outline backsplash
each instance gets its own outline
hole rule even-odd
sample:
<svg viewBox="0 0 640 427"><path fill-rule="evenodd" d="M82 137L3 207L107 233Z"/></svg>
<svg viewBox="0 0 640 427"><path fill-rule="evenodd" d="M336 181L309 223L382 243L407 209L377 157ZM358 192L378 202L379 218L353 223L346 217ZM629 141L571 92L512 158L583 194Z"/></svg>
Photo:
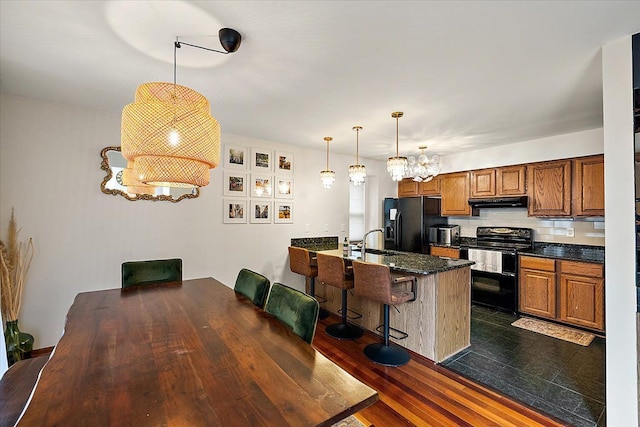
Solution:
<svg viewBox="0 0 640 427"><path fill-rule="evenodd" d="M562 218L539 218L527 216L527 208L503 208L499 209L480 209L480 215L476 217L448 217L448 223L460 226L461 237L475 237L477 226L503 226L533 228L534 232L534 239L538 242L549 242L598 246L605 246L605 223L604 218L586 218L582 219ZM570 237L566 235L573 228L574 237Z"/></svg>

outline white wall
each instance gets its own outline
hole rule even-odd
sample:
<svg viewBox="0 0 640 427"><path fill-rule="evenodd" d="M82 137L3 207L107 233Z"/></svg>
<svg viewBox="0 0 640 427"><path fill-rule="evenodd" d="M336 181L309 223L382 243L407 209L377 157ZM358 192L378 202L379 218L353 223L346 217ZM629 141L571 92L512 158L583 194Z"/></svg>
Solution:
<svg viewBox="0 0 640 427"><path fill-rule="evenodd" d="M120 139L120 116L71 106L0 94L0 236L5 237L10 211L14 207L22 238L34 237L36 253L26 286L20 320L20 328L35 335L35 348L55 345L62 333L65 316L77 292L120 287L120 266L123 261L175 257L183 258L184 279L212 276L232 287L239 268L246 267L262 273L273 281L280 281L302 289L303 279L289 271L287 249L292 237L339 235L340 241L348 233L339 231L342 223L348 228L348 185L347 168L354 158L331 154L331 168L336 171L337 179L332 189L324 190L319 179L319 171L325 168L325 145L320 137L317 151L223 134L222 142L235 145L267 147L293 152L295 161L294 224L222 224L222 167L212 170L210 185L202 189L200 198L175 203L143 201L132 202L120 197L105 195L98 188L104 175L100 168L100 150L107 146L118 146ZM384 163L364 160L370 175L385 173ZM386 184L373 191L390 191ZM305 224L309 224L309 232L305 234Z"/></svg>
<svg viewBox="0 0 640 427"><path fill-rule="evenodd" d="M607 226L605 234L606 250L605 267L607 344L606 349L606 362L607 426L638 426L638 362L636 326L636 261L634 202L635 195L634 182L634 159L631 37L626 37L602 47L605 168L605 206L607 214Z"/></svg>

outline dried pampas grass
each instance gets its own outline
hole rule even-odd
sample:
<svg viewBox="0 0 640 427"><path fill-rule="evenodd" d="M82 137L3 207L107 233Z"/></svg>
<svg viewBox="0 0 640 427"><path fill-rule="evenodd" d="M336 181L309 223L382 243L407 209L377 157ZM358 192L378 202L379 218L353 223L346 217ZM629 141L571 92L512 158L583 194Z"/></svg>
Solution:
<svg viewBox="0 0 640 427"><path fill-rule="evenodd" d="M8 227L7 245L0 241L0 275L1 299L0 303L1 307L2 316L5 322L17 320L21 307L23 290L33 257L34 253L33 241L30 237L28 242L24 243L19 240L19 231L15 218L13 208Z"/></svg>

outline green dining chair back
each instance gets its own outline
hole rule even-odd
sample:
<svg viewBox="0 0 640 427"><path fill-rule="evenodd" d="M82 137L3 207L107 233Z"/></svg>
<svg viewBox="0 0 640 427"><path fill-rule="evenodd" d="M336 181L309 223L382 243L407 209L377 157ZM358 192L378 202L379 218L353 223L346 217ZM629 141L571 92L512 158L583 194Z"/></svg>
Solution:
<svg viewBox="0 0 640 427"><path fill-rule="evenodd" d="M269 290L270 282L265 276L245 268L244 268L239 271L235 284L234 290L250 299L253 304L261 308L263 307Z"/></svg>
<svg viewBox="0 0 640 427"><path fill-rule="evenodd" d="M265 306L265 311L276 317L283 323L291 328L295 334L296 334L311 345L316 329L319 311L319 304L316 299L305 293L277 282L275 282L271 287Z"/></svg>
<svg viewBox="0 0 640 427"><path fill-rule="evenodd" d="M123 289L135 286L142 286L160 283L182 281L182 259L174 259L151 260L141 261L131 261L122 263L122 272L121 276Z"/></svg>

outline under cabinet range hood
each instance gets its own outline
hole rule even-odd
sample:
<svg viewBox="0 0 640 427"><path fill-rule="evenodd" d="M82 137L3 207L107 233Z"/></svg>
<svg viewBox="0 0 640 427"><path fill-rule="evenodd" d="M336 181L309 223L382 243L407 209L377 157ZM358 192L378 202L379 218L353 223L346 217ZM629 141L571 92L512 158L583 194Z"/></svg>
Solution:
<svg viewBox="0 0 640 427"><path fill-rule="evenodd" d="M494 208L517 207L528 207L528 196L516 196L514 197L506 197L484 198L473 198L468 200L469 205L473 208Z"/></svg>

